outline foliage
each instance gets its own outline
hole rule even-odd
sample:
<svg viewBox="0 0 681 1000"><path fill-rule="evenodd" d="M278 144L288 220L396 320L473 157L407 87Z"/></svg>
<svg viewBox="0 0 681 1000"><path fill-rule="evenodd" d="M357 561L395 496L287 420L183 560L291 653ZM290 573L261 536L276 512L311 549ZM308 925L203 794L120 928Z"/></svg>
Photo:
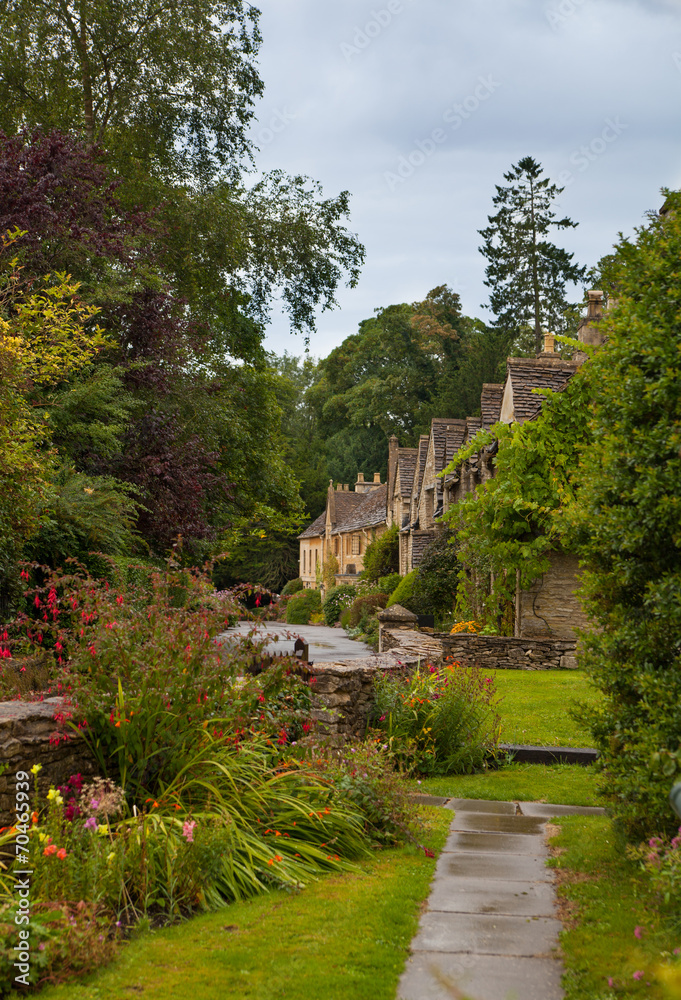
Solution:
<svg viewBox="0 0 681 1000"><path fill-rule="evenodd" d="M638 862L645 873L653 890L658 895L658 904L661 910L665 909L674 916L678 915L681 896L681 829L676 836L667 841L654 837L638 847L628 846L627 855L631 860Z"/></svg>
<svg viewBox="0 0 681 1000"><path fill-rule="evenodd" d="M388 599L388 595L384 594L372 594L374 595L360 596L355 598L350 608L349 625L353 628L361 627L364 631L369 619L375 617L376 613L386 607Z"/></svg>
<svg viewBox="0 0 681 1000"><path fill-rule="evenodd" d="M596 746L600 749L605 793L612 813L630 840L674 832L674 819L667 801L668 790L679 772L681 681L678 639L681 629L681 571L679 567L681 472L679 417L681 410L681 366L678 352L681 287L678 278L678 258L681 251L680 195L670 194L667 214L652 217L632 240L621 238L614 255L604 262L603 276L606 293L617 300L598 328L608 339L589 364L594 395L591 448L584 454L574 502L561 519L587 570L583 589L588 613L596 626L586 640L587 654L581 660L604 697L604 705L591 719Z"/></svg>
<svg viewBox="0 0 681 1000"><path fill-rule="evenodd" d="M338 573L340 568L338 560L334 553L328 552L321 568L321 579L316 582L322 583L327 591L335 586L335 578Z"/></svg>
<svg viewBox="0 0 681 1000"><path fill-rule="evenodd" d="M590 366L586 365L576 372L561 392L541 391L545 399L537 418L522 424L495 424L494 432L498 441L495 476L451 508L444 517L457 537L458 557L461 564L458 611L501 629L504 625L506 608L514 598L518 573L523 590L548 569L550 551L563 547L563 529L560 511L572 498L576 489L575 474L582 454L590 445L589 412L593 380ZM449 467L451 472L481 442L476 440L454 457Z"/></svg>
<svg viewBox="0 0 681 1000"><path fill-rule="evenodd" d="M34 902L31 908L30 941L30 970L25 981L35 987L57 984L90 973L111 961L117 952L118 940L117 928L112 933L110 916L98 906L81 901L77 903L61 902ZM20 938L21 926L15 922L16 911L10 903L0 904L0 995L7 996L14 992L18 949L23 942Z"/></svg>
<svg viewBox="0 0 681 1000"><path fill-rule="evenodd" d="M321 610L321 596L319 590L313 589L307 589L294 594L291 598L286 609L286 620L287 624L305 624L309 623L311 615Z"/></svg>
<svg viewBox="0 0 681 1000"><path fill-rule="evenodd" d="M415 569L403 577L398 585L391 595L387 603L387 607L397 604L411 610L410 605L419 571Z"/></svg>
<svg viewBox="0 0 681 1000"><path fill-rule="evenodd" d="M524 157L504 175L509 187L496 186L497 193L493 200L498 213L488 217L489 226L479 232L484 241L480 251L488 260L485 284L491 289L490 306L496 317L495 326L508 332L509 340L517 341L523 330L533 331L533 351L542 351L542 329L563 334L562 317L569 307L565 291L566 283L583 281L586 269L573 263L573 255L551 243L547 238L551 229L575 228L576 224L566 217L557 221L552 204L563 190L542 176L544 168L531 157Z"/></svg>
<svg viewBox="0 0 681 1000"><path fill-rule="evenodd" d="M409 609L418 614L433 614L440 619L451 615L454 608L459 581L460 566L457 560L457 539L455 533L446 525L425 549L414 580L413 591L408 604Z"/></svg>
<svg viewBox="0 0 681 1000"><path fill-rule="evenodd" d="M298 577L288 581L281 591L281 596L286 596L296 594L304 589L302 578Z"/></svg>
<svg viewBox="0 0 681 1000"><path fill-rule="evenodd" d="M260 1000L278 1000L283 994L290 1000L348 1000L348 980L351 967L353 995L381 1000L393 1000L418 923L420 908L427 897L435 865L434 855L440 853L452 817L444 810L417 806L425 829L424 842L431 852L426 856L411 844L375 852L350 873L331 874L308 884L302 893L277 889L253 899L232 904L215 913L202 915L182 925L156 929L130 940L119 960L84 984L73 983L46 991L45 1000L87 1000L92 993L120 997L122 981L138 986L149 1000L213 1000L217 982L223 1000L244 1000L244 992L255 991ZM324 927L322 945L318 929Z"/></svg>
<svg viewBox="0 0 681 1000"><path fill-rule="evenodd" d="M376 584L376 587L379 592L386 593L390 596L402 580L399 573L395 572L379 578Z"/></svg>
<svg viewBox="0 0 681 1000"><path fill-rule="evenodd" d="M399 530L397 525L393 525L373 540L367 547L364 557L364 567L361 578L376 582L382 577L399 571Z"/></svg>
<svg viewBox="0 0 681 1000"><path fill-rule="evenodd" d="M482 769L487 758L496 748L499 737L500 719L494 679L485 676L478 667L464 668L450 661L441 670L429 665L418 669L412 675L384 676L377 678L371 723L383 735L400 766L409 773L436 774L470 773Z"/></svg>
<svg viewBox="0 0 681 1000"><path fill-rule="evenodd" d="M356 590L354 586L349 584L342 584L338 586L331 588L327 593L322 605L323 612L326 625L331 626L335 625L340 619L342 612L351 605L356 595Z"/></svg>

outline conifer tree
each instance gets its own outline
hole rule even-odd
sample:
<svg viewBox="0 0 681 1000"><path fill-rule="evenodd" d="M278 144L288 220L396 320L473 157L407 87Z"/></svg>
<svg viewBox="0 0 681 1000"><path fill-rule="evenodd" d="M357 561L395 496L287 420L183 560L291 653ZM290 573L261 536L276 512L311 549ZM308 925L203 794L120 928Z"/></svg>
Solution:
<svg viewBox="0 0 681 1000"><path fill-rule="evenodd" d="M543 176L543 167L531 157L524 157L504 175L509 187L496 185L497 195L492 199L498 213L488 217L489 227L479 231L484 241L479 251L488 259L485 284L491 289L489 306L495 315L494 325L506 332L510 343L516 342L524 330L533 330L535 351L542 350L542 328L561 333L565 314L571 309L566 297L566 283L583 281L586 269L574 263L572 254L550 242L548 235L551 229L574 228L577 224L567 217L558 220L551 204L563 190Z"/></svg>

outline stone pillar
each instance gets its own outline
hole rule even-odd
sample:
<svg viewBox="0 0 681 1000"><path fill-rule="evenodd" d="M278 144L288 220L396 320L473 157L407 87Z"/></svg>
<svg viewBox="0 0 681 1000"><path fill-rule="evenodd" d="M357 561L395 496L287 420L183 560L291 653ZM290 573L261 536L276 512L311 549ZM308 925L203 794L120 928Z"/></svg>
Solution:
<svg viewBox="0 0 681 1000"><path fill-rule="evenodd" d="M418 627L418 617L412 612L398 604L394 604L378 613L379 627L379 654L384 652L384 630L394 631L401 629L412 631Z"/></svg>

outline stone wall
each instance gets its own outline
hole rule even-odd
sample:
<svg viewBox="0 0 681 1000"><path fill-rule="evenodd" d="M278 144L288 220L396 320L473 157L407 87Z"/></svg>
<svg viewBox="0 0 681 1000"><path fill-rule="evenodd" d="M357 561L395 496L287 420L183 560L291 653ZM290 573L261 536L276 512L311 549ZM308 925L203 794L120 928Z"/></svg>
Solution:
<svg viewBox="0 0 681 1000"><path fill-rule="evenodd" d="M543 670L556 669L577 669L576 640L541 639L501 637L460 634L441 634L436 637L442 642L444 656L452 658L463 666L478 666L485 669Z"/></svg>
<svg viewBox="0 0 681 1000"><path fill-rule="evenodd" d="M74 734L72 738L55 740L60 725L54 717L64 706L60 698L50 698L40 702L26 702L16 701L0 703L0 767L8 765L0 776L0 826L8 825L14 817L14 805L15 777L17 770L29 771L34 764L42 764L39 780L40 791L47 791L50 786L65 783L72 774L80 773L88 777L97 773L97 766L82 738Z"/></svg>
<svg viewBox="0 0 681 1000"><path fill-rule="evenodd" d="M578 561L574 556L558 553L551 553L551 567L529 589L521 591L519 595L518 620L519 635L524 638L544 638L575 641L575 629L587 628L589 624L580 602L575 593L579 585L579 574Z"/></svg>

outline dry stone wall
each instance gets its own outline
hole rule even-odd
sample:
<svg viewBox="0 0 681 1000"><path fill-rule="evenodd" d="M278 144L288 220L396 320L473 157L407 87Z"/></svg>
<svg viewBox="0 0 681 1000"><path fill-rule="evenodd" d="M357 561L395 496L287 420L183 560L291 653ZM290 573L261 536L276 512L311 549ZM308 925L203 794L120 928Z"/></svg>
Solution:
<svg viewBox="0 0 681 1000"><path fill-rule="evenodd" d="M60 698L50 698L40 702L26 702L16 701L0 703L0 769L5 766L0 778L0 826L8 825L13 816L16 771L27 771L35 764L42 764L39 780L40 791L47 791L51 785L64 784L72 774L79 773L85 776L97 774L97 766L82 738L74 734L72 738L57 738L60 727L54 716L65 706Z"/></svg>
<svg viewBox="0 0 681 1000"><path fill-rule="evenodd" d="M442 643L444 656L452 658L463 666L476 666L486 669L540 670L561 669L576 669L578 665L576 653L576 642L572 640L536 639L485 636L462 634L443 634L438 637Z"/></svg>

